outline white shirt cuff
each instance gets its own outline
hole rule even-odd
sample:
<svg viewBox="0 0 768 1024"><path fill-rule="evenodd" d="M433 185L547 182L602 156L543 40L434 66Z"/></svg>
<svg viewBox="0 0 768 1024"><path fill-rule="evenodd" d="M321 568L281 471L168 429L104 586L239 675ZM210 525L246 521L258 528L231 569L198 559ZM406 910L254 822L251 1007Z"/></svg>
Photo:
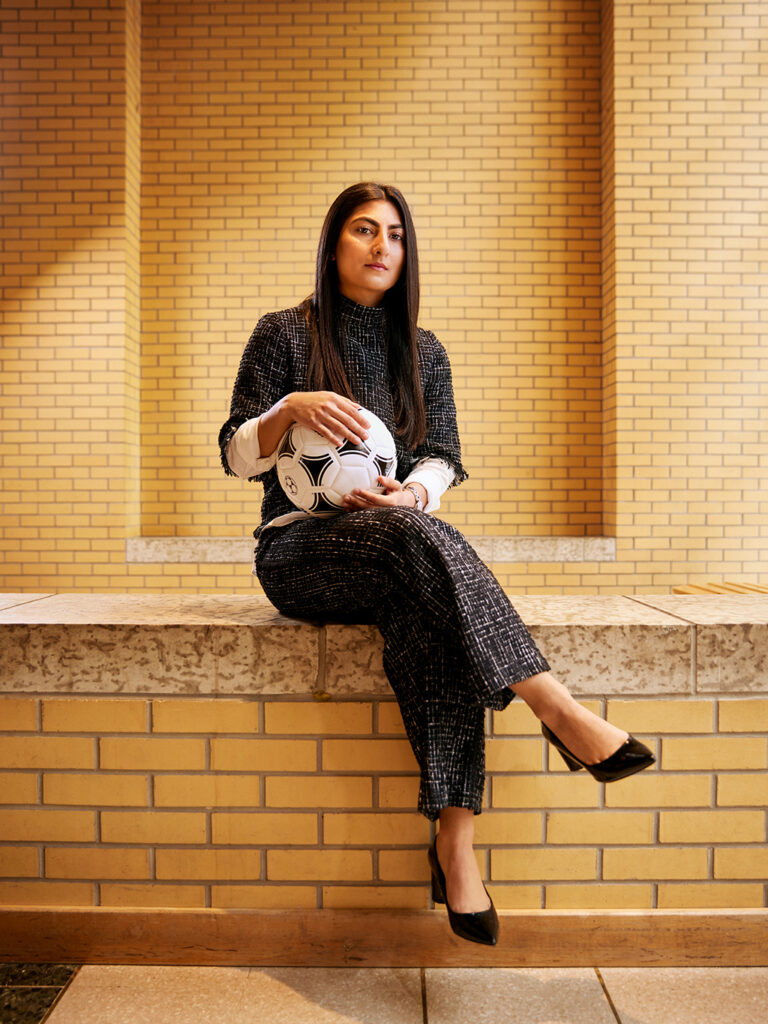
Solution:
<svg viewBox="0 0 768 1024"><path fill-rule="evenodd" d="M229 442L226 451L227 464L238 477L249 479L267 471L276 463L277 449L267 456L262 458L259 445L258 432L259 416L248 420L240 426Z"/></svg>
<svg viewBox="0 0 768 1024"><path fill-rule="evenodd" d="M440 498L450 486L455 478L455 472L452 466L444 460L436 458L426 458L419 461L409 475L403 482L404 486L409 483L419 483L426 489L428 498L424 511L429 512L437 510L440 506Z"/></svg>

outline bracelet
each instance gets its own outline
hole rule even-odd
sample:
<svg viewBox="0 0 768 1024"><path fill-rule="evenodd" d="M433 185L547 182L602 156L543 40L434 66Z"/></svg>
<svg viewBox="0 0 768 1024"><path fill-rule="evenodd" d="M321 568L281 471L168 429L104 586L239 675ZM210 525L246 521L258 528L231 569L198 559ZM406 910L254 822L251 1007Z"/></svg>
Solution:
<svg viewBox="0 0 768 1024"><path fill-rule="evenodd" d="M423 500L418 492L414 486L410 485L405 485L403 489L408 490L414 495L416 504L415 505L416 510L420 512L424 511L424 504Z"/></svg>

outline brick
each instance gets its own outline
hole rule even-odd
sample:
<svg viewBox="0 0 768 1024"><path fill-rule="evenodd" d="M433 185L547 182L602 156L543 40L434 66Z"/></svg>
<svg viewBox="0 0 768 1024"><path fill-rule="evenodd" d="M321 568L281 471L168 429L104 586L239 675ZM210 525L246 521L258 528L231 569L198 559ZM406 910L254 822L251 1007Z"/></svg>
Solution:
<svg viewBox="0 0 768 1024"><path fill-rule="evenodd" d="M487 889L497 909L524 910L539 910L542 905L542 887L538 885L506 884L488 884Z"/></svg>
<svg viewBox="0 0 768 1024"><path fill-rule="evenodd" d="M686 843L763 842L766 838L765 811L739 810L695 810L693 811L662 811L660 815L659 840L663 843Z"/></svg>
<svg viewBox="0 0 768 1024"><path fill-rule="evenodd" d="M95 840L95 811L62 811L45 809L19 810L0 810L0 834L4 841L47 842L87 842Z"/></svg>
<svg viewBox="0 0 768 1024"><path fill-rule="evenodd" d="M315 771L317 766L317 743L311 740L274 740L256 738L252 739L212 739L211 744L211 768L216 771L287 771L306 772Z"/></svg>
<svg viewBox="0 0 768 1024"><path fill-rule="evenodd" d="M600 792L593 779L584 773L577 777L570 774L568 778L558 775L523 775L508 777L495 775L492 779L492 803L494 807L546 808L569 807L599 807Z"/></svg>
<svg viewBox="0 0 768 1024"><path fill-rule="evenodd" d="M716 848L714 852L714 879L757 879L763 881L768 877L768 849L754 846L738 848L724 847Z"/></svg>
<svg viewBox="0 0 768 1024"><path fill-rule="evenodd" d="M595 850L567 850L536 849L535 851L527 850L491 850L491 880L496 881L506 880L519 881L561 879L596 879L597 854Z"/></svg>
<svg viewBox="0 0 768 1024"><path fill-rule="evenodd" d="M381 776L378 780L378 806L382 808L400 808L411 809L417 806L420 784L419 776Z"/></svg>
<svg viewBox="0 0 768 1024"><path fill-rule="evenodd" d="M40 874L38 849L31 847L13 847L3 843L0 847L0 876L8 878L21 877L36 877Z"/></svg>
<svg viewBox="0 0 768 1024"><path fill-rule="evenodd" d="M31 773L15 772L11 773L0 773L0 804L34 804L38 802L37 792L38 788L38 775Z"/></svg>
<svg viewBox="0 0 768 1024"><path fill-rule="evenodd" d="M378 876L381 881L392 881L427 882L431 876L426 854L422 847L417 850L380 850L378 856Z"/></svg>
<svg viewBox="0 0 768 1024"><path fill-rule="evenodd" d="M266 805L273 807L323 808L330 807L370 807L372 803L372 779L368 777L350 776L335 776L319 777L271 776L266 779Z"/></svg>
<svg viewBox="0 0 768 1024"><path fill-rule="evenodd" d="M93 768L95 764L95 740L83 738L36 737L3 737L0 747L0 767L17 769L54 768L62 769Z"/></svg>
<svg viewBox="0 0 768 1024"><path fill-rule="evenodd" d="M541 737L541 723L526 704L521 700L516 700L502 712L496 711L492 712L492 732L494 736L516 735Z"/></svg>
<svg viewBox="0 0 768 1024"><path fill-rule="evenodd" d="M415 759L408 740L385 739L333 739L322 741L322 766L324 771L397 772L412 772L415 765Z"/></svg>
<svg viewBox="0 0 768 1024"><path fill-rule="evenodd" d="M119 732L132 732L147 733L147 701L120 698L102 699L68 698L66 699L46 699L42 701L42 716L43 730L47 732L80 732L101 734Z"/></svg>
<svg viewBox="0 0 768 1024"><path fill-rule="evenodd" d="M255 807L259 805L260 798L258 777L251 775L228 775L221 773L206 775L199 774L183 775L156 775L153 780L154 792L154 804L158 807L232 807L236 806Z"/></svg>
<svg viewBox="0 0 768 1024"><path fill-rule="evenodd" d="M400 709L396 702L379 702L377 711L378 717L378 723L377 732L380 734L390 734L405 735L405 730Z"/></svg>
<svg viewBox="0 0 768 1024"><path fill-rule="evenodd" d="M644 848L640 849L606 849L603 854L603 878L607 880L620 879L648 879L652 881L659 879L704 879L708 877L708 856L706 848L677 849Z"/></svg>
<svg viewBox="0 0 768 1024"><path fill-rule="evenodd" d="M651 885L625 884L616 883L608 885L602 884L547 884L545 892L545 909L583 909L587 910L622 909L646 909L653 907L653 891Z"/></svg>
<svg viewBox="0 0 768 1024"><path fill-rule="evenodd" d="M661 883L658 887L658 909L689 908L718 908L763 907L763 884L695 883L687 882L682 884L672 883Z"/></svg>
<svg viewBox="0 0 768 1024"><path fill-rule="evenodd" d="M475 844L496 846L518 844L536 844L542 842L543 830L542 813L509 812L490 810L475 818Z"/></svg>
<svg viewBox="0 0 768 1024"><path fill-rule="evenodd" d="M651 843L653 838L653 814L621 812L603 810L595 812L552 812L547 815L547 842L554 844L566 843L595 845L637 843Z"/></svg>
<svg viewBox="0 0 768 1024"><path fill-rule="evenodd" d="M418 886L348 886L322 886L322 904L324 908L388 908L427 909L429 904L429 889L426 885Z"/></svg>
<svg viewBox="0 0 768 1024"><path fill-rule="evenodd" d="M718 724L720 732L764 733L768 732L768 699L738 699L730 700L722 698L719 702L719 717Z"/></svg>
<svg viewBox="0 0 768 1024"><path fill-rule="evenodd" d="M299 908L316 909L318 899L316 886L271 885L263 882L257 885L239 885L235 886L215 885L211 886L211 906L224 908L283 909Z"/></svg>
<svg viewBox="0 0 768 1024"><path fill-rule="evenodd" d="M654 771L646 772L622 780L616 785L605 786L605 806L610 807L646 807L651 808L669 806L687 807L700 806L710 806L712 798L712 781L710 775L687 774L669 775Z"/></svg>
<svg viewBox="0 0 768 1024"><path fill-rule="evenodd" d="M327 703L317 702L266 702L265 707L265 732L290 735L305 734L369 734L372 730L372 707L370 703L347 702L332 701Z"/></svg>
<svg viewBox="0 0 768 1024"><path fill-rule="evenodd" d="M156 851L156 878L160 880L212 880L231 881L239 879L250 881L261 876L261 852L252 850L206 850L162 848Z"/></svg>
<svg viewBox="0 0 768 1024"><path fill-rule="evenodd" d="M357 845L366 845L379 846L427 843L429 838L429 823L422 815L403 813L353 813L324 813L323 818L323 840L325 844L350 846Z"/></svg>
<svg viewBox="0 0 768 1024"><path fill-rule="evenodd" d="M152 701L152 725L153 733L202 733L207 734L230 733L257 733L259 729L258 713L259 703L254 701L232 700L178 699Z"/></svg>
<svg viewBox="0 0 768 1024"><path fill-rule="evenodd" d="M0 882L0 906L37 906L46 908L52 906L93 906L95 901L94 883L81 883L38 881L20 882Z"/></svg>
<svg viewBox="0 0 768 1024"><path fill-rule="evenodd" d="M663 739L662 744L661 768L665 770L696 770L707 771L727 769L765 769L768 765L768 741L764 738L716 736L711 738L695 738Z"/></svg>
<svg viewBox="0 0 768 1024"><path fill-rule="evenodd" d="M722 774L717 777L717 805L722 806L759 806L763 807L768 805L768 774L746 773Z"/></svg>
<svg viewBox="0 0 768 1024"><path fill-rule="evenodd" d="M252 813L212 813L212 842L217 845L260 845L269 846L317 844L318 839L318 823L316 814L300 813L272 813L260 811Z"/></svg>
<svg viewBox="0 0 768 1024"><path fill-rule="evenodd" d="M311 880L327 882L336 881L372 881L372 861L370 852L363 850L339 850L295 851L267 850L267 878L271 881L307 881Z"/></svg>
<svg viewBox="0 0 768 1024"><path fill-rule="evenodd" d="M715 704L714 700L683 700L667 698L656 700L608 700L607 715L608 721L636 735L641 734L710 733L714 730Z"/></svg>
<svg viewBox="0 0 768 1024"><path fill-rule="evenodd" d="M198 885L177 885L156 883L146 884L124 884L107 882L100 885L100 905L107 907L138 907L183 908L202 908L206 906L206 898L205 887Z"/></svg>
<svg viewBox="0 0 768 1024"><path fill-rule="evenodd" d="M104 738L99 741L101 769L132 770L201 770L205 768L205 742L201 739L121 738Z"/></svg>
<svg viewBox="0 0 768 1024"><path fill-rule="evenodd" d="M0 732L37 731L37 701L30 698L20 698L0 697Z"/></svg>
<svg viewBox="0 0 768 1024"><path fill-rule="evenodd" d="M104 843L193 844L206 842L206 817L204 813L161 811L126 812L122 811L103 811L100 816L101 820L101 838Z"/></svg>
<svg viewBox="0 0 768 1024"><path fill-rule="evenodd" d="M84 847L78 847L54 848L45 849L45 876L49 878L64 878L76 880L125 879L146 879L150 877L149 853L145 850L131 849L91 849Z"/></svg>
<svg viewBox="0 0 768 1024"><path fill-rule="evenodd" d="M536 772L541 770L543 745L540 739L491 739L486 742L486 768L488 772Z"/></svg>
<svg viewBox="0 0 768 1024"><path fill-rule="evenodd" d="M43 778L43 803L50 804L108 806L146 806L148 802L148 784L146 778L139 775L59 773L46 773Z"/></svg>

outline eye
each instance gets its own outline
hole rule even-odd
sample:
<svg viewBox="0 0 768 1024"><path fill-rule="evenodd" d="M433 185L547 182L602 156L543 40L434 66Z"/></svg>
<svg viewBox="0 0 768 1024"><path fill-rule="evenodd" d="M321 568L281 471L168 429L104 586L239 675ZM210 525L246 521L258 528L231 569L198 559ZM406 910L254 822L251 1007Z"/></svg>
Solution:
<svg viewBox="0 0 768 1024"><path fill-rule="evenodd" d="M356 229L358 233L371 233L371 231L370 227L364 225L360 225Z"/></svg>
<svg viewBox="0 0 768 1024"><path fill-rule="evenodd" d="M404 235L400 233L395 232L390 236L393 241L402 242L404 239Z"/></svg>

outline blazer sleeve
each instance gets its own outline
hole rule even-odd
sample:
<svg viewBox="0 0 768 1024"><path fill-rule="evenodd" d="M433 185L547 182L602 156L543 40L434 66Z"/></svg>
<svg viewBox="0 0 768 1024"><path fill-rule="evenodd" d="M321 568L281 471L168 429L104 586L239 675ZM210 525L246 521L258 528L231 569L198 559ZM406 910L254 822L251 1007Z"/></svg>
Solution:
<svg viewBox="0 0 768 1024"><path fill-rule="evenodd" d="M467 479L468 475L461 462L461 448L458 430L450 364L445 349L433 334L425 331L424 335L427 342L424 363L423 391L425 404L427 432L425 439L413 452L414 461L435 458L442 459L453 468L455 475L450 486L455 486Z"/></svg>
<svg viewBox="0 0 768 1024"><path fill-rule="evenodd" d="M234 386L229 417L220 430L218 440L222 465L228 475L237 475L230 466L227 457L227 449L230 441L240 426L247 421L259 416L273 406L279 399L292 390L290 375L291 358L290 343L278 314L266 314L258 323L250 337L242 357ZM266 474L260 473L248 479L259 480Z"/></svg>

